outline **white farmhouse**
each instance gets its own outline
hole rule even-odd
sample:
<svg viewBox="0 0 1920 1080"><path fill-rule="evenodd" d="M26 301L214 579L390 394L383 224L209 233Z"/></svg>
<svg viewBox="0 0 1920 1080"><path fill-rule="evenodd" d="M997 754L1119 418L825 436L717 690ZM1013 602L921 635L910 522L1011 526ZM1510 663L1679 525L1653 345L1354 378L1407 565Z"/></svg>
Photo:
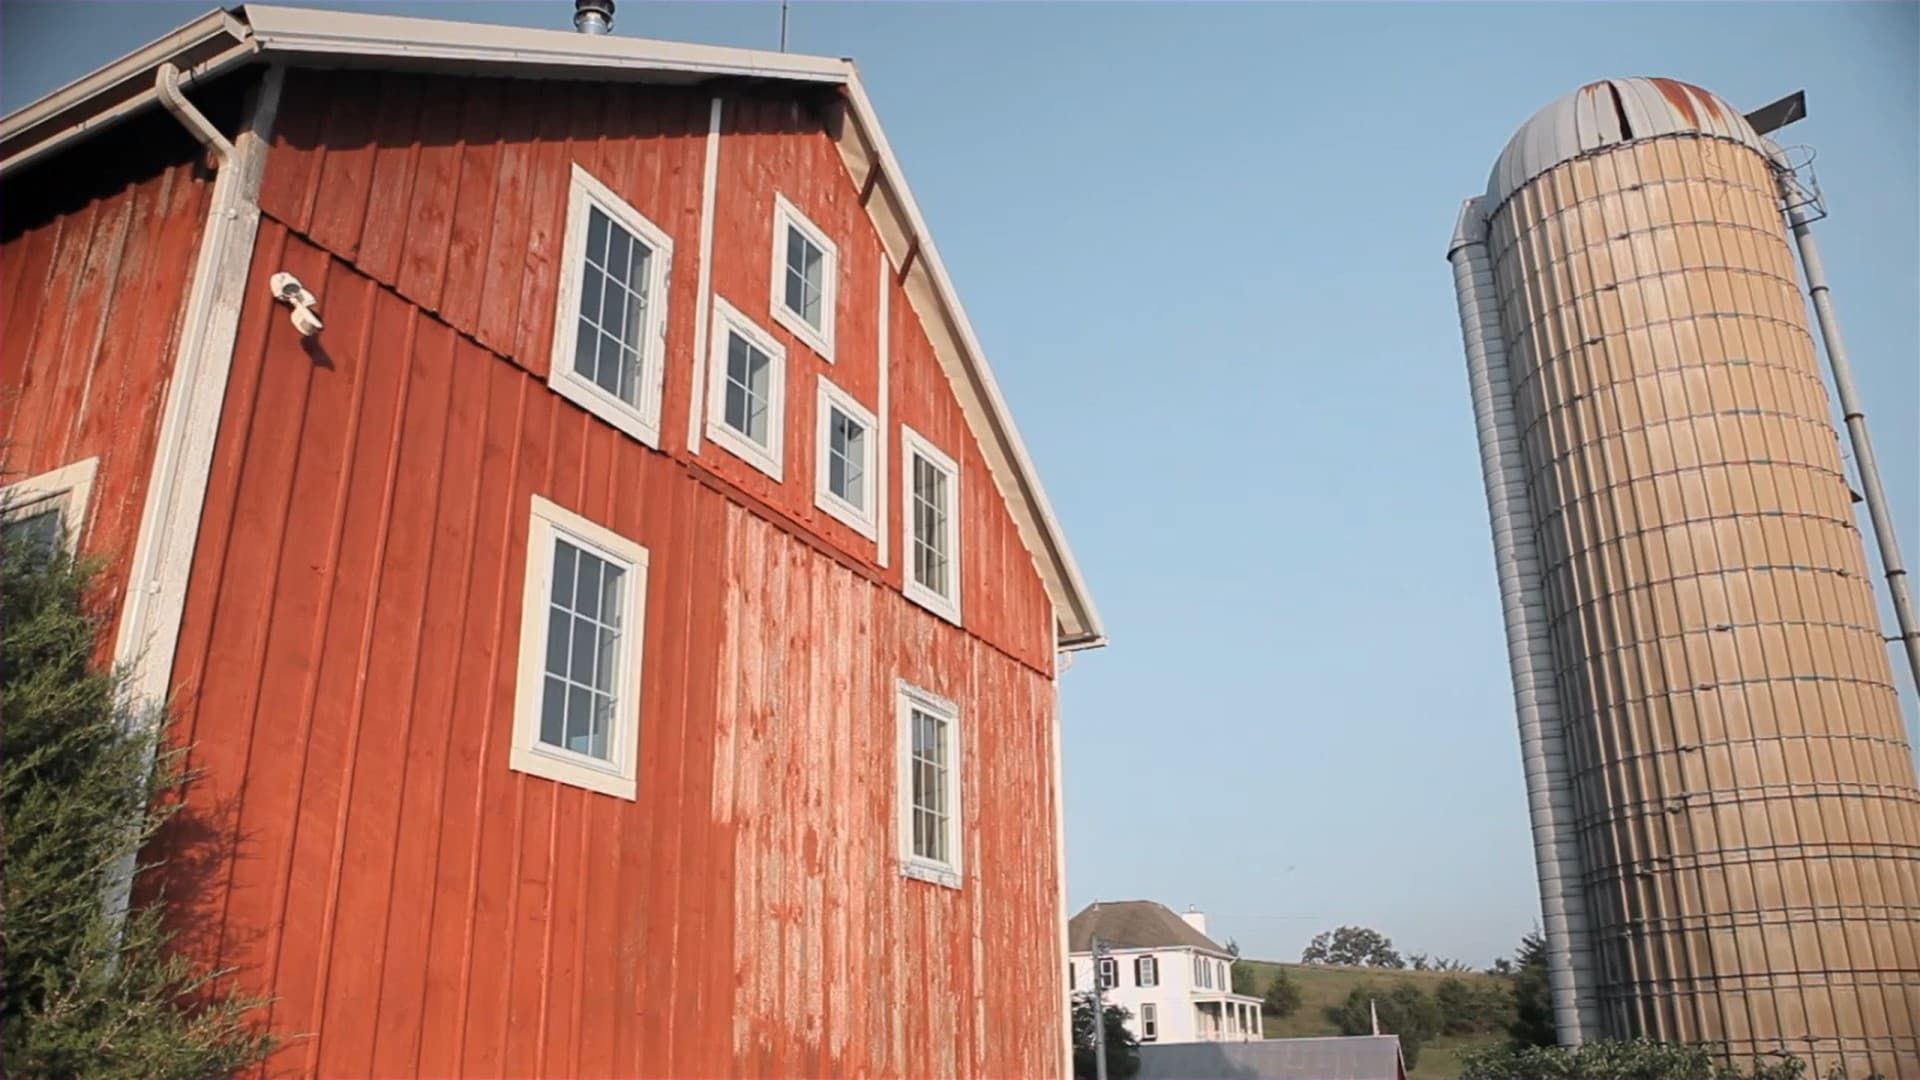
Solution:
<svg viewBox="0 0 1920 1080"><path fill-rule="evenodd" d="M1074 992L1090 991L1098 977L1106 1003L1122 1006L1133 1015L1129 1026L1142 1043L1234 1042L1261 1039L1260 998L1232 993L1231 966L1235 957L1207 936L1205 914L1190 908L1183 916L1154 901L1096 902L1074 916L1069 925L1069 984ZM1093 943L1097 937L1104 953L1096 960Z"/></svg>

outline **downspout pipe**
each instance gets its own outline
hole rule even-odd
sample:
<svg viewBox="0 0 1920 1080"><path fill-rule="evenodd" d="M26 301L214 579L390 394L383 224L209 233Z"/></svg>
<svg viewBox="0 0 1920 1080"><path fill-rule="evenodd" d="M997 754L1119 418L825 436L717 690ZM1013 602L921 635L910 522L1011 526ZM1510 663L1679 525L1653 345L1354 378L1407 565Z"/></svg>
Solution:
<svg viewBox="0 0 1920 1080"><path fill-rule="evenodd" d="M250 155L245 155L181 92L182 71L169 62L156 69L154 92L158 102L212 153L215 179L181 323L181 333L155 443L155 455L116 634L115 665L130 672L124 689L130 723L149 732L164 717L189 561L197 535L213 433L231 359L232 339L259 213L252 201L264 155L261 143L277 104L281 72L270 68L248 118ZM128 909L138 853L129 851L112 867L106 888L105 906L117 925ZM149 743L147 768L157 747Z"/></svg>
<svg viewBox="0 0 1920 1080"><path fill-rule="evenodd" d="M1528 493L1506 345L1502 328L1481 198L1465 201L1447 255L1453 269L1500 590L1534 844L1555 1025L1559 1042L1572 1046L1602 1034L1594 989L1592 946L1562 708L1555 678L1536 524Z"/></svg>
<svg viewBox="0 0 1920 1080"><path fill-rule="evenodd" d="M1790 186L1787 173L1781 173L1783 209L1793 233L1852 450L1892 602L1900 641L1904 648L1914 689L1920 693L1920 626L1880 474L1846 349L1831 298L1831 290L1811 225L1817 214Z"/></svg>
<svg viewBox="0 0 1920 1080"><path fill-rule="evenodd" d="M222 168L233 163L237 152L232 142L224 136L200 110L187 100L180 88L181 72L172 62L160 65L156 72L156 94L161 105L185 126L194 137L216 155Z"/></svg>

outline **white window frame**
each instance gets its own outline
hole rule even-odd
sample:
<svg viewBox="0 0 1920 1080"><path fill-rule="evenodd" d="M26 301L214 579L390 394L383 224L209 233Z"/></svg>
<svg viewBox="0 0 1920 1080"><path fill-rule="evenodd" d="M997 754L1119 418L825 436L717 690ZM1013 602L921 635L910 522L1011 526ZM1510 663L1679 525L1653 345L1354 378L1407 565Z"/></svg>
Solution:
<svg viewBox="0 0 1920 1080"><path fill-rule="evenodd" d="M1117 958L1109 956L1096 958L1096 966L1099 989L1105 990L1117 988L1119 983Z"/></svg>
<svg viewBox="0 0 1920 1080"><path fill-rule="evenodd" d="M707 433L709 439L777 481L783 478L784 466L787 360L785 348L772 336L724 299L714 296L713 301L713 322L710 340ZM736 333L769 356L772 366L769 378L769 447L763 447L727 424L725 418L725 391L727 375L727 354L730 335Z"/></svg>
<svg viewBox="0 0 1920 1080"><path fill-rule="evenodd" d="M897 820L900 831L899 846L903 876L957 889L963 882L964 797L963 784L965 758L963 731L958 707L954 702L901 679L897 681ZM949 857L945 863L918 855L913 851L912 738L912 715L915 710L938 715L948 723L948 773L950 798L946 820L946 850Z"/></svg>
<svg viewBox="0 0 1920 1080"><path fill-rule="evenodd" d="M511 769L631 801L636 798L639 732L649 552L644 546L567 510L536 494L532 499L523 592L523 610L514 731L509 763ZM630 612L630 622L620 630L625 639L622 671L618 684L619 700L609 737L608 761L542 743L539 738L554 542L559 537L625 569L624 611Z"/></svg>
<svg viewBox="0 0 1920 1080"><path fill-rule="evenodd" d="M0 487L0 522L27 518L45 510L47 503L57 502L61 516L62 548L70 553L78 548L88 521L91 488L97 471L99 459L94 456Z"/></svg>
<svg viewBox="0 0 1920 1080"><path fill-rule="evenodd" d="M816 506L870 540L876 537L878 492L884 481L877 469L879 441L882 437L876 418L849 394L822 375L819 379L816 407ZM831 436L830 415L836 408L865 427L861 465L866 506L858 507L832 492L829 485Z"/></svg>
<svg viewBox="0 0 1920 1080"><path fill-rule="evenodd" d="M1157 958L1150 953L1137 958L1137 983L1143 987L1155 987L1159 985L1159 976Z"/></svg>
<svg viewBox="0 0 1920 1080"><path fill-rule="evenodd" d="M835 314L837 299L838 249L826 233L784 196L776 193L773 220L770 310L775 320L831 364L834 360ZM821 310L821 328L815 329L801 314L790 309L785 303L785 284L787 269L787 236L789 226L796 228L821 250L823 256Z"/></svg>
<svg viewBox="0 0 1920 1080"><path fill-rule="evenodd" d="M566 227L549 365L548 385L559 394L649 446L660 448L660 415L663 392L665 342L673 244L669 235L576 162L571 167ZM629 404L574 370L577 339L578 299L584 275L589 206L598 208L617 224L654 249L647 276L648 304L639 347L638 403Z"/></svg>
<svg viewBox="0 0 1920 1080"><path fill-rule="evenodd" d="M960 514L962 500L960 471L954 460L909 426L901 424L901 494L900 501L903 593L909 599L955 625L961 625L962 565ZM947 516L947 530L950 596L941 594L920 583L915 576L914 485L915 457L926 459L948 475L950 499Z"/></svg>
<svg viewBox="0 0 1920 1080"><path fill-rule="evenodd" d="M1155 1002L1142 1002L1141 1006L1140 1019L1140 1041L1145 1042L1157 1041L1158 1036L1157 1007Z"/></svg>

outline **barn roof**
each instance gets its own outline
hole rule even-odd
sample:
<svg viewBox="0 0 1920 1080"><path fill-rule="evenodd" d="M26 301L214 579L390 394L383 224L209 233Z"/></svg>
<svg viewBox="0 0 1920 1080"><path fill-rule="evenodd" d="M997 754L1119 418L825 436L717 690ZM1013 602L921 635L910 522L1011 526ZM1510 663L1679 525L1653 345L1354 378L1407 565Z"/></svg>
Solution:
<svg viewBox="0 0 1920 1080"><path fill-rule="evenodd" d="M604 35L337 11L250 4L229 10L217 10L0 119L0 176L156 103L156 72L167 63L180 69L185 89L247 65L270 61L301 67L350 67L692 85L723 79L816 86L835 90L843 107L829 115L828 127L850 172L870 194L866 204L889 254L903 270L907 292L926 328L1056 609L1058 647L1068 651L1105 645L1105 630L981 347L875 114L855 65L850 60Z"/></svg>
<svg viewBox="0 0 1920 1080"><path fill-rule="evenodd" d="M1227 951L1163 904L1147 900L1095 902L1073 917L1069 924L1069 952L1088 952L1096 934L1108 948L1197 948L1226 956Z"/></svg>

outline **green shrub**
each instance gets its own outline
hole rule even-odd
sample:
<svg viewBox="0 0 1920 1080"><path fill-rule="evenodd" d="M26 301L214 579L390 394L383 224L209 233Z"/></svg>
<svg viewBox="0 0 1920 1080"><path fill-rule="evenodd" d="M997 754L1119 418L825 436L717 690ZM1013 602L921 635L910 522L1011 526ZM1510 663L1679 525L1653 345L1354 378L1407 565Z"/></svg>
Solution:
<svg viewBox="0 0 1920 1080"><path fill-rule="evenodd" d="M1326 1016L1345 1036L1372 1034L1374 1015L1377 1011L1380 1032L1397 1034L1409 1069L1416 1067L1421 1048L1441 1030L1440 1012L1432 997L1411 981L1401 981L1384 994L1367 988L1355 987L1342 1005L1327 1007Z"/></svg>
<svg viewBox="0 0 1920 1080"><path fill-rule="evenodd" d="M1461 1080L1801 1080L1806 1066L1792 1056L1778 1056L1769 1061L1758 1061L1748 1071L1722 1064L1713 1047L1662 1043L1644 1040L1617 1041L1596 1040L1577 1047L1506 1045L1472 1050L1463 1054Z"/></svg>
<svg viewBox="0 0 1920 1080"><path fill-rule="evenodd" d="M246 1013L260 1003L221 989L223 972L203 970L172 949L160 899L139 905L123 918L108 909L112 884L168 815L169 794L183 783L178 755L156 754L158 726L132 724L122 699L123 675L99 671L93 661L102 626L84 607L90 571L62 554L15 539L0 539L0 858L0 951L4 956L4 992L0 994L0 1074L68 1080L196 1080L229 1074L264 1059L273 1041L247 1024Z"/></svg>
<svg viewBox="0 0 1920 1080"><path fill-rule="evenodd" d="M1284 1018L1293 1014L1301 1006L1303 994L1301 989L1284 968L1277 966L1263 996L1263 1011L1279 1018Z"/></svg>

